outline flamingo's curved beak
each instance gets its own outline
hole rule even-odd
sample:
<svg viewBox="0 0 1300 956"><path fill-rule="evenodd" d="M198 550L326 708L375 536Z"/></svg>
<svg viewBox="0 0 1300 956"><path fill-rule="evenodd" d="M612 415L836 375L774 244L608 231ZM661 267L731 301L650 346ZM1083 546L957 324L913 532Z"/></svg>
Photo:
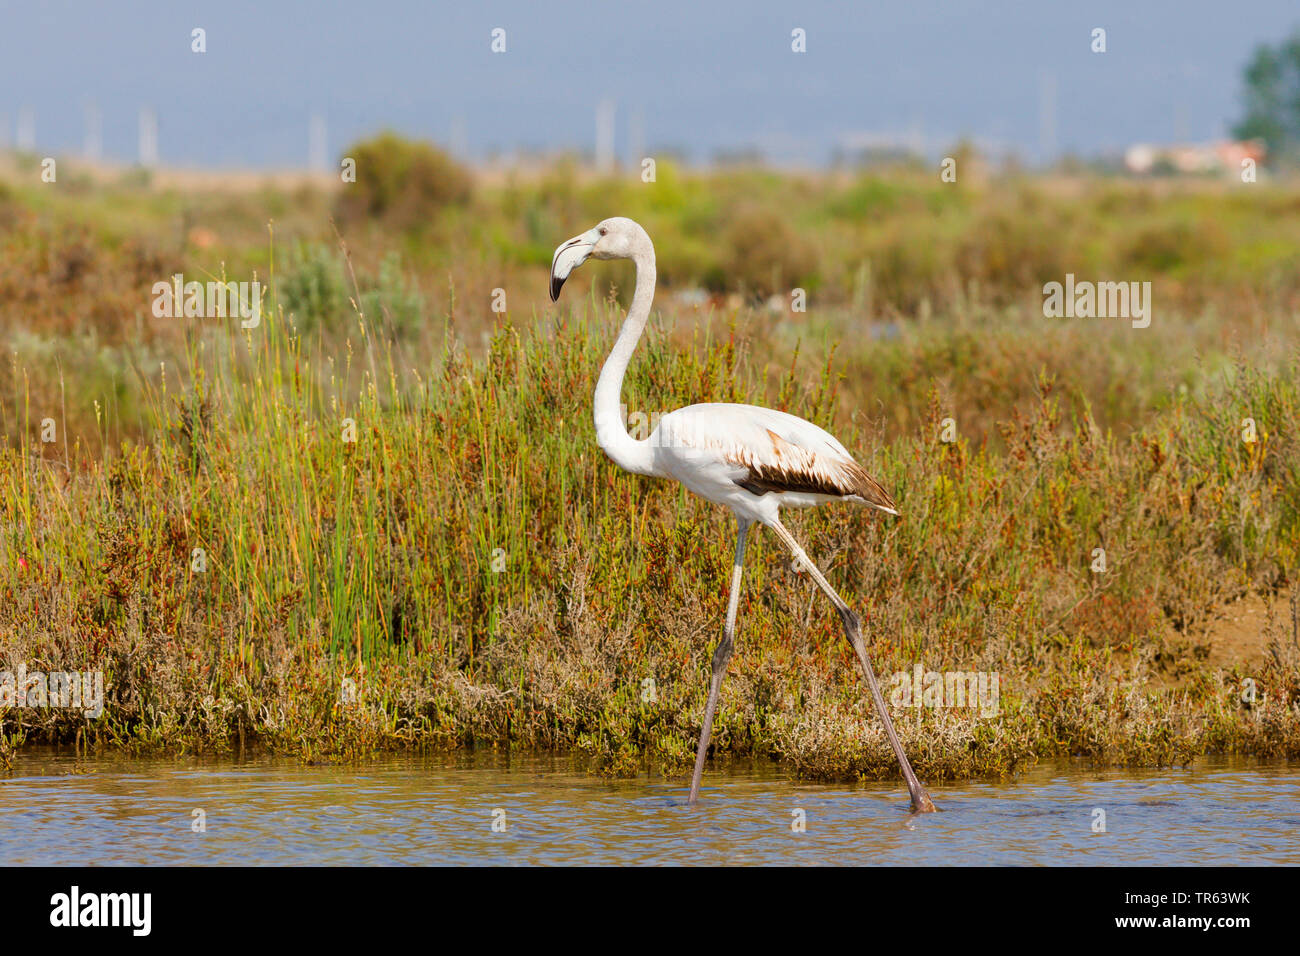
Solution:
<svg viewBox="0 0 1300 956"><path fill-rule="evenodd" d="M599 236L595 228L587 232L571 239L560 245L554 253L550 279L550 297L553 302L557 301L562 286L571 273L590 256Z"/></svg>

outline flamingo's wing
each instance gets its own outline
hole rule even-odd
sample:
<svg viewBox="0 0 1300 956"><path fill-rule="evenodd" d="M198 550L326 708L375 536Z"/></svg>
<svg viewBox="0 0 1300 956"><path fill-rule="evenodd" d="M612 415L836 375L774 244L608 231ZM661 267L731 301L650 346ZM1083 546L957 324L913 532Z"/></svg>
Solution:
<svg viewBox="0 0 1300 956"><path fill-rule="evenodd" d="M759 497L770 492L856 499L887 512L897 513L893 500L880 484L860 466L838 440L814 424L786 413L750 405L713 403L688 406L666 416L660 421L658 440L688 449L712 451L722 461L737 468L734 483Z"/></svg>

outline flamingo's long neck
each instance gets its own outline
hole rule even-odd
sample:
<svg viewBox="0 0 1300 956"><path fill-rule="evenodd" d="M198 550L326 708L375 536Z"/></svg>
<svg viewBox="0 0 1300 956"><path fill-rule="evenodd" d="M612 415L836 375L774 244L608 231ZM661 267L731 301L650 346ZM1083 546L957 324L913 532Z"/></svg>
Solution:
<svg viewBox="0 0 1300 956"><path fill-rule="evenodd" d="M601 371L594 396L594 421L598 443L612 461L624 470L641 474L654 474L652 450L648 441L633 439L626 430L620 402L622 384L628 365L648 318L656 284L655 252L651 248L634 256L636 267L636 285L632 301L618 338Z"/></svg>

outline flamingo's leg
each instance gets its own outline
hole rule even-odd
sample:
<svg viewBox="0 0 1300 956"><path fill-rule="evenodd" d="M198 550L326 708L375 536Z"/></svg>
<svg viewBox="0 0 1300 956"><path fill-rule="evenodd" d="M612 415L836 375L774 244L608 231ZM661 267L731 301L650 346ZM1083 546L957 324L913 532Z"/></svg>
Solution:
<svg viewBox="0 0 1300 956"><path fill-rule="evenodd" d="M749 520L741 518L739 522L732 579L730 590L727 616L723 636L713 656L711 688L703 720L688 802L693 805L697 802L703 769L710 740L713 721L726 668L732 653L747 534L750 524Z"/></svg>
<svg viewBox="0 0 1300 956"><path fill-rule="evenodd" d="M856 654L869 687L874 704L899 763L910 793L913 812L934 812L937 808L913 771L900 742L888 712L875 675L867 655L859 618L836 592L779 520L769 525L782 540L830 599L839 613L845 633Z"/></svg>

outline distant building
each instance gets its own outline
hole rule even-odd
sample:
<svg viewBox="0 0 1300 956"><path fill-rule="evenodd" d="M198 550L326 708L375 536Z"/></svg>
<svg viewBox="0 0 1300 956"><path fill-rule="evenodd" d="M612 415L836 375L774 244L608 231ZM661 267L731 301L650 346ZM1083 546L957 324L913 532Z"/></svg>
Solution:
<svg viewBox="0 0 1300 956"><path fill-rule="evenodd" d="M1244 159L1253 159L1258 164L1264 160L1267 150L1263 140L1221 141L1206 144L1170 145L1135 144L1127 149L1124 156L1125 169L1137 175L1164 172L1195 175L1238 172Z"/></svg>

